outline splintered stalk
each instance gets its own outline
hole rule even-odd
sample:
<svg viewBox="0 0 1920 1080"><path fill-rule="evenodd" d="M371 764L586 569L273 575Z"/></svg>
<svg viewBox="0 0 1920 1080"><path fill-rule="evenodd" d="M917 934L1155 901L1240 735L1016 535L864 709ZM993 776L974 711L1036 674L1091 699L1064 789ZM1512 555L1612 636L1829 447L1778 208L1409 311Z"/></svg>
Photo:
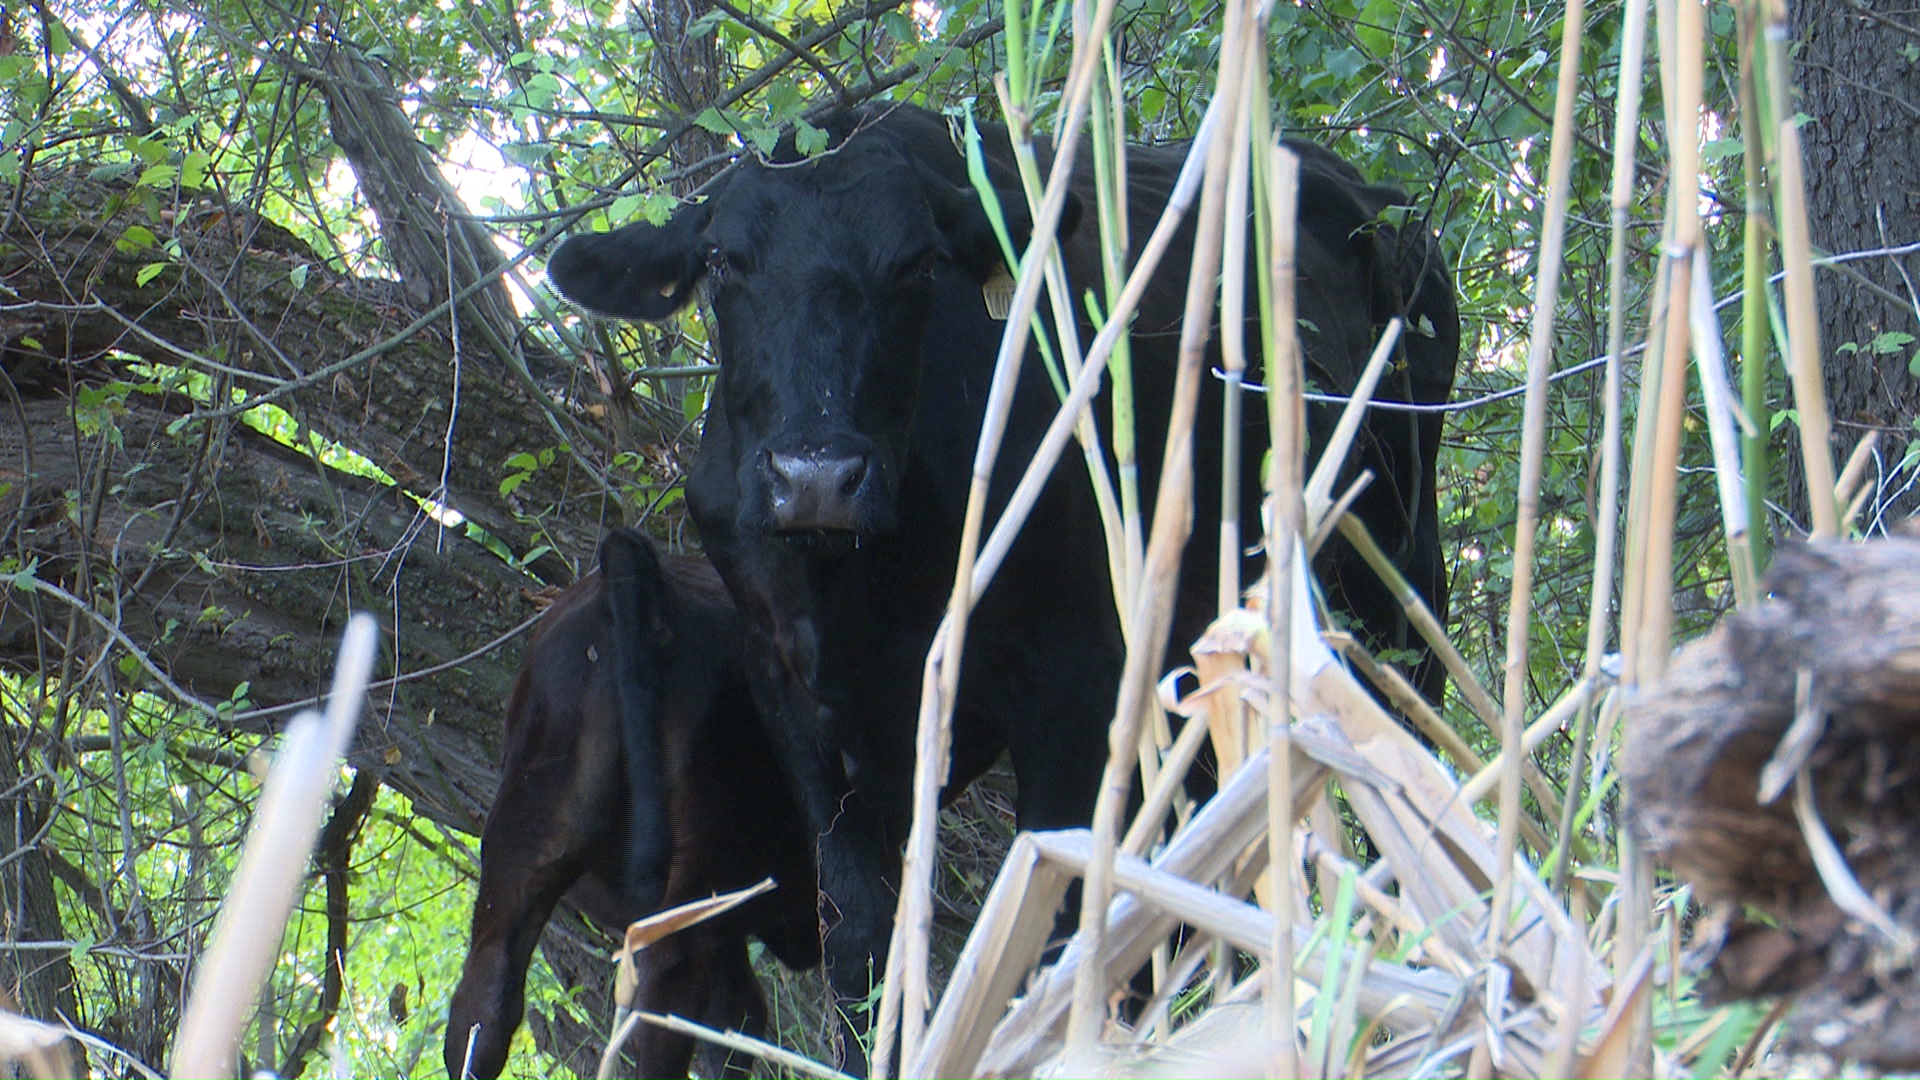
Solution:
<svg viewBox="0 0 1920 1080"><path fill-rule="evenodd" d="M240 1034L272 969L326 810L330 790L351 740L377 658L378 626L370 615L358 612L349 619L324 712L303 712L289 725L269 773L235 875L194 980L171 1055L171 1074L184 1077L234 1075Z"/></svg>

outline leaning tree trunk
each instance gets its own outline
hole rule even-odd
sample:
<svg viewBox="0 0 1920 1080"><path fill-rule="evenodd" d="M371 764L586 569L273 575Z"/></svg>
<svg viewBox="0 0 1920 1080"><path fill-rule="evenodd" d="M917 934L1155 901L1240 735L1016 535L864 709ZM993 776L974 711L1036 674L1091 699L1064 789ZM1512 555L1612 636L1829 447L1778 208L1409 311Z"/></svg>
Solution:
<svg viewBox="0 0 1920 1080"><path fill-rule="evenodd" d="M320 66L328 76L324 84L330 131L355 173L360 192L375 212L385 255L400 273L410 305L421 311L476 288L457 306L449 322L450 338L462 328L451 319L463 319L467 337L478 354L491 356L498 371L513 366L522 328L506 284L498 274L504 261L489 232L472 218L404 112L385 70L371 62L359 47L336 37L326 43Z"/></svg>
<svg viewBox="0 0 1920 1080"><path fill-rule="evenodd" d="M1920 161L1920 70L1909 57L1920 28L1912 6L1877 0L1807 0L1792 5L1801 48L1796 78L1803 95L1798 105L1813 121L1802 129L1812 240L1832 253L1871 251L1920 242L1920 186L1914 183L1915 164ZM1867 432L1883 431L1880 446L1879 488L1862 521L1891 523L1920 510L1920 485L1905 485L1914 475L1893 476L1920 414L1920 383L1911 366L1920 344L1920 254L1910 252L1849 262L1845 271L1824 270L1818 279L1827 388L1836 430L1835 458L1841 463ZM1805 491L1796 469L1791 476L1795 509L1805 511Z"/></svg>

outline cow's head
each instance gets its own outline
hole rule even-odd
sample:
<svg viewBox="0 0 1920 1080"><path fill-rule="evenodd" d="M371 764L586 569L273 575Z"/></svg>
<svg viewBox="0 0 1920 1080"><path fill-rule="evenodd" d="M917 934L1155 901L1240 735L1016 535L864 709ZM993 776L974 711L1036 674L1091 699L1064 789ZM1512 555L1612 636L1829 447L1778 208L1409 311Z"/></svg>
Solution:
<svg viewBox="0 0 1920 1080"><path fill-rule="evenodd" d="M896 491L918 402L924 332L932 304L953 301L960 284L973 291L1004 267L1000 247L943 120L918 111L857 110L829 125L832 149L810 158L795 152L791 136L766 160L743 161L706 201L683 208L662 226L638 222L609 233L575 236L556 251L548 271L558 290L593 313L658 321L686 307L701 280L709 286L722 369L716 399L731 456L737 528L806 541L886 532L896 521ZM1025 200L1009 189L998 198L1014 242L1024 245L1031 223Z"/></svg>

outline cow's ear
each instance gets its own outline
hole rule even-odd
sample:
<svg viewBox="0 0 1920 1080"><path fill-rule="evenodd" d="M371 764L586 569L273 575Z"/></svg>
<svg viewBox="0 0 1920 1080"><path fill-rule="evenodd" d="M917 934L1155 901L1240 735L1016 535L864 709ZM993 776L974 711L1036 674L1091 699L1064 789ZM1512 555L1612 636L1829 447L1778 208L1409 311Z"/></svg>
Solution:
<svg viewBox="0 0 1920 1080"><path fill-rule="evenodd" d="M548 266L549 279L563 296L594 314L643 321L663 320L686 307L707 264L699 238L711 214L707 204L685 207L660 227L640 221L610 232L576 235L564 242L555 252Z"/></svg>
<svg viewBox="0 0 1920 1080"><path fill-rule="evenodd" d="M949 188L946 197L935 200L936 217L947 239L949 252L954 261L973 276L985 280L1005 268L1005 260L979 193L970 187ZM1016 189L1000 187L993 189L1015 253L1024 252L1031 238L1033 222L1032 213L1023 193ZM1068 193L1056 234L1063 243L1072 236L1081 218L1083 205L1078 196Z"/></svg>

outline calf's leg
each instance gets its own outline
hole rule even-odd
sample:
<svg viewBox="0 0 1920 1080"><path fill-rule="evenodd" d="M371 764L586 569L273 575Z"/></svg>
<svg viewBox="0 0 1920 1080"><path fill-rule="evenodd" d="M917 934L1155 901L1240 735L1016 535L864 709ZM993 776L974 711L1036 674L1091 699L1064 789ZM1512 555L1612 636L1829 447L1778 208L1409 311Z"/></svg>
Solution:
<svg viewBox="0 0 1920 1080"><path fill-rule="evenodd" d="M525 773L510 769L483 833L481 874L474 912L469 953L451 1003L444 1053L449 1077L493 1080L505 1065L509 1044L523 1017L525 979L533 950L558 900L587 868L595 843L604 841L604 829L590 828L555 785L562 779L540 769ZM577 790L599 787L609 798L615 791L612 762L597 786L589 775L576 774L563 779L580 782Z"/></svg>

